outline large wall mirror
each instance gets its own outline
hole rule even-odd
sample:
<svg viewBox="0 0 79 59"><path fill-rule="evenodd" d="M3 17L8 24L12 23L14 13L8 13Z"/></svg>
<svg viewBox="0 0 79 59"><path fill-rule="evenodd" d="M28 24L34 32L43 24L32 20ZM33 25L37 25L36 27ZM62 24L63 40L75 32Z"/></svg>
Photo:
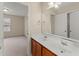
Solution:
<svg viewBox="0 0 79 59"><path fill-rule="evenodd" d="M42 30L44 34L44 32L46 33L57 34L55 35L63 36L69 38L75 39L79 40L79 2L47 2L49 3L46 2L44 3L42 3ZM46 28L47 26L47 30Z"/></svg>

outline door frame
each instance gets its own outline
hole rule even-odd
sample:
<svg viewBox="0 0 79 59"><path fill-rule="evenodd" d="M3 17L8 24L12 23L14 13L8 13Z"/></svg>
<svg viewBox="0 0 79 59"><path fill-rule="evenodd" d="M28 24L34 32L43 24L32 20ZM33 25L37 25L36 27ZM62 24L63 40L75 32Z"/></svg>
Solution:
<svg viewBox="0 0 79 59"><path fill-rule="evenodd" d="M3 42L4 44L3 36L4 38L3 29L4 31L3 24L4 26L3 17L4 19L3 14L3 10L4 2L0 2L0 56L3 56L4 54L4 46Z"/></svg>

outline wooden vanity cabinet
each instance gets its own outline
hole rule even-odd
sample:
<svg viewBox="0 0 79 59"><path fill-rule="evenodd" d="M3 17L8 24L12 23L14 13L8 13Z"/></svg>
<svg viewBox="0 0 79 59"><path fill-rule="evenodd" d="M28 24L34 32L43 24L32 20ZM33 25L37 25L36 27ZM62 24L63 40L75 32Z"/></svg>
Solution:
<svg viewBox="0 0 79 59"><path fill-rule="evenodd" d="M42 46L38 43L36 41L36 56L41 56L41 48Z"/></svg>
<svg viewBox="0 0 79 59"><path fill-rule="evenodd" d="M39 43L32 39L32 43L31 47L32 45L31 51L32 49L32 55L35 56L41 56L41 47L42 47Z"/></svg>
<svg viewBox="0 0 79 59"><path fill-rule="evenodd" d="M42 50L42 56L56 56L56 54L55 54L47 49L48 48L43 47Z"/></svg>
<svg viewBox="0 0 79 59"><path fill-rule="evenodd" d="M49 50L39 43L33 39L31 41L31 46L32 56L56 56L56 54L55 54Z"/></svg>
<svg viewBox="0 0 79 59"><path fill-rule="evenodd" d="M34 56L36 55L36 43L33 39L31 43L31 49L33 57Z"/></svg>

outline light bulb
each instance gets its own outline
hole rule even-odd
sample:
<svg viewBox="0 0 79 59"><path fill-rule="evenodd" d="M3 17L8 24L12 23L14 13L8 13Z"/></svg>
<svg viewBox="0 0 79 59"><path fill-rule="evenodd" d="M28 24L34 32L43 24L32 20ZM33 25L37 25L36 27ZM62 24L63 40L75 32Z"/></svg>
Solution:
<svg viewBox="0 0 79 59"><path fill-rule="evenodd" d="M55 3L51 2L50 1L50 5L53 5Z"/></svg>
<svg viewBox="0 0 79 59"><path fill-rule="evenodd" d="M51 2L47 4L49 5L48 9L55 7L53 8L59 8L59 5L62 3L60 2Z"/></svg>
<svg viewBox="0 0 79 59"><path fill-rule="evenodd" d="M55 6L54 4L55 8L59 8L59 7L56 3Z"/></svg>
<svg viewBox="0 0 79 59"><path fill-rule="evenodd" d="M51 3L48 3L49 7L50 8L54 7L54 3L53 2L49 2Z"/></svg>
<svg viewBox="0 0 79 59"><path fill-rule="evenodd" d="M8 12L8 9L3 9L4 12Z"/></svg>

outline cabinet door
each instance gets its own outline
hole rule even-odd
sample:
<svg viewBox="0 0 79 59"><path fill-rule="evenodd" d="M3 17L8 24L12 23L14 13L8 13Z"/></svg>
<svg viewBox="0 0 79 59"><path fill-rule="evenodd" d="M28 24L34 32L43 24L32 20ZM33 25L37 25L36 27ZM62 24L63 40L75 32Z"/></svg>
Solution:
<svg viewBox="0 0 79 59"><path fill-rule="evenodd" d="M41 45L39 43L32 39L32 55L35 56L41 56Z"/></svg>
<svg viewBox="0 0 79 59"><path fill-rule="evenodd" d="M41 56L41 45L40 44L36 42L36 56Z"/></svg>
<svg viewBox="0 0 79 59"><path fill-rule="evenodd" d="M41 12L40 3L36 3L35 1L35 3L31 3L31 5L30 9L31 7L30 12L31 12L30 15L30 27L31 25L30 29L31 33L37 33L37 34L41 33Z"/></svg>
<svg viewBox="0 0 79 59"><path fill-rule="evenodd" d="M32 46L31 47L32 51L32 55L35 56L36 54L36 50L35 52L36 48L36 44L34 43L36 43L32 38Z"/></svg>
<svg viewBox="0 0 79 59"><path fill-rule="evenodd" d="M43 47L42 50L42 56L56 56L56 55L47 49Z"/></svg>

